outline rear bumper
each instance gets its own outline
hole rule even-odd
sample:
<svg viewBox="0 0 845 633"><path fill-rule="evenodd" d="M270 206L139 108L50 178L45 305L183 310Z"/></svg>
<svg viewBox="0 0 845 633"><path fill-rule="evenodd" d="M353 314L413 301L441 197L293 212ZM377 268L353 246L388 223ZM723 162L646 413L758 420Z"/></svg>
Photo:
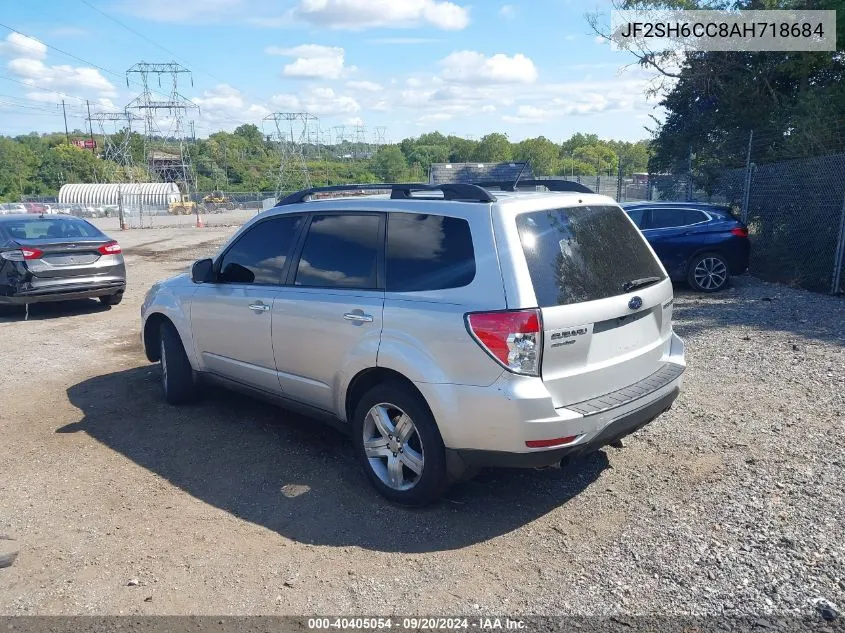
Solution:
<svg viewBox="0 0 845 633"><path fill-rule="evenodd" d="M556 449L525 453L514 453L465 449L461 450L447 449L467 466L480 467L531 468L549 466L599 449L639 430L670 408L680 393L680 388L676 387L668 393L637 410L624 414L610 422L590 440Z"/></svg>
<svg viewBox="0 0 845 633"><path fill-rule="evenodd" d="M637 430L669 408L677 397L681 388L685 366L683 341L673 334L666 353L653 374L618 391L583 402L556 409L549 393L541 379L506 373L490 387L475 387L417 383L436 419L447 450L469 465L541 466L554 464L566 456L595 450ZM526 442L575 437L570 443L546 448L530 448Z"/></svg>
<svg viewBox="0 0 845 633"><path fill-rule="evenodd" d="M47 302L63 301L98 297L116 294L125 291L126 280L113 280L82 283L73 283L51 284L45 287L38 287L6 296L0 295L0 304L11 305L20 305Z"/></svg>

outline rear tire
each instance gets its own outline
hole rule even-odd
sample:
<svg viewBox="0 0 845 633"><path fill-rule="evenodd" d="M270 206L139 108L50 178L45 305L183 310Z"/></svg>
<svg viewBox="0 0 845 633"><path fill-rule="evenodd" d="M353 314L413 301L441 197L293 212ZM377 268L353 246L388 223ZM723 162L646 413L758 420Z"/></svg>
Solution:
<svg viewBox="0 0 845 633"><path fill-rule="evenodd" d="M407 386L396 382L387 382L375 386L362 397L356 408L353 419L353 435L356 457L370 482L382 496L395 503L408 506L423 506L434 502L443 495L449 484L444 445L435 421L422 398Z"/></svg>
<svg viewBox="0 0 845 633"><path fill-rule="evenodd" d="M98 297L101 303L106 306L115 306L121 303L123 296L123 291L115 294Z"/></svg>
<svg viewBox="0 0 845 633"><path fill-rule="evenodd" d="M727 287L730 275L728 263L723 256L717 253L704 253L695 257L689 264L687 278L688 283L693 290L709 293L717 292Z"/></svg>
<svg viewBox="0 0 845 633"><path fill-rule="evenodd" d="M197 390L194 380L194 373L186 354L180 337L175 327L170 322L166 322L161 325L160 334L160 356L162 388L167 402L173 405L183 404L193 401L196 397Z"/></svg>

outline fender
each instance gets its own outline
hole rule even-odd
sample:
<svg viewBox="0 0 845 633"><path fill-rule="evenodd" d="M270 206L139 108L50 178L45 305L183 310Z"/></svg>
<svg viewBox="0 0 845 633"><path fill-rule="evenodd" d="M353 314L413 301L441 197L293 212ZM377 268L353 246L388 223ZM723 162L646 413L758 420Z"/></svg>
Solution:
<svg viewBox="0 0 845 633"><path fill-rule="evenodd" d="M195 371L202 371L203 368L197 354L190 324L190 311L193 294L191 290L180 284L179 288L183 291L178 297L172 293L167 285L156 285L151 288L142 307L142 319L141 336L143 337L147 322L154 314L159 314L169 319L175 326L180 336L187 356L191 365Z"/></svg>

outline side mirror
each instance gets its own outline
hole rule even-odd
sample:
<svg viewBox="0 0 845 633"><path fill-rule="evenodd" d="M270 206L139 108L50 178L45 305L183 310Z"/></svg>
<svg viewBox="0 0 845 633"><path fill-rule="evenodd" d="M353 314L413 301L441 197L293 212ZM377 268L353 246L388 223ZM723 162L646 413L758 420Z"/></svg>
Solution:
<svg viewBox="0 0 845 633"><path fill-rule="evenodd" d="M191 273L191 278L194 283L207 283L213 281L213 260L209 258L196 261L192 266Z"/></svg>

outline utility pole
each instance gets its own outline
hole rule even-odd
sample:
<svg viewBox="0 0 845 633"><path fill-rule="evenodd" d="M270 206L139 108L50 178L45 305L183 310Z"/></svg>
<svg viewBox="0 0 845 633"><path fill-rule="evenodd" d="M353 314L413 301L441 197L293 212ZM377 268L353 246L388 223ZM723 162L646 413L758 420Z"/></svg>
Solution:
<svg viewBox="0 0 845 633"><path fill-rule="evenodd" d="M90 138L92 146L92 152L96 157L96 144L94 139L93 130L91 122L90 102L86 99L86 103L88 115L89 130Z"/></svg>
<svg viewBox="0 0 845 633"><path fill-rule="evenodd" d="M66 101L62 100L62 106L64 122L66 134L66 142L69 146L70 144L69 134L66 115L65 102Z"/></svg>

